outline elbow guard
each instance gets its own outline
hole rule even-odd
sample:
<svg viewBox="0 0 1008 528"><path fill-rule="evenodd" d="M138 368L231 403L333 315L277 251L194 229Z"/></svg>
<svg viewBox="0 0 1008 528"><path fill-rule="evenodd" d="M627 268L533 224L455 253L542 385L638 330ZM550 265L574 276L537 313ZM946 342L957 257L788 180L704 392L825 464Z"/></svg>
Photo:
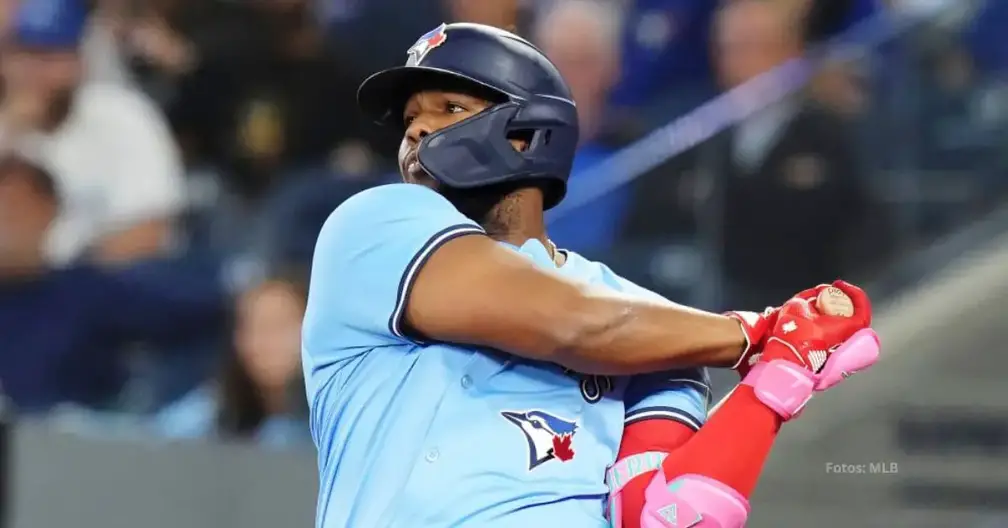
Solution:
<svg viewBox="0 0 1008 528"><path fill-rule="evenodd" d="M628 482L649 472L658 470L645 491L644 505L640 519L640 528L742 528L750 511L749 503L745 497L730 487L708 477L692 474L679 477L668 483L660 466L668 454L659 452L648 452L635 455L619 461L607 474L607 482L610 489L609 513L610 527L623 528L621 492Z"/></svg>
<svg viewBox="0 0 1008 528"><path fill-rule="evenodd" d="M654 478L645 491L645 504L641 516L640 528L743 528L750 510L749 502L738 492L725 484L701 475L683 475L668 483L662 471L658 471Z"/></svg>

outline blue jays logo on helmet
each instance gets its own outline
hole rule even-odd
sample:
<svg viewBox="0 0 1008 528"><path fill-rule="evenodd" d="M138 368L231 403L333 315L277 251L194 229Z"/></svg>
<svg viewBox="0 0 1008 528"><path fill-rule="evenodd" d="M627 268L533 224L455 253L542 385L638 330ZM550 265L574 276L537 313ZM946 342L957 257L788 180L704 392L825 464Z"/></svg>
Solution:
<svg viewBox="0 0 1008 528"><path fill-rule="evenodd" d="M425 34L421 36L413 46L407 51L408 59L407 65L412 66L419 65L430 51L442 45L447 39L446 29L447 25L443 23L441 25Z"/></svg>
<svg viewBox="0 0 1008 528"><path fill-rule="evenodd" d="M527 442L529 451L528 470L532 470L544 463L554 459L566 462L572 459L575 455L572 445L572 440L577 428L576 422L562 418L541 410L531 410L529 411L502 411L501 415L521 430Z"/></svg>

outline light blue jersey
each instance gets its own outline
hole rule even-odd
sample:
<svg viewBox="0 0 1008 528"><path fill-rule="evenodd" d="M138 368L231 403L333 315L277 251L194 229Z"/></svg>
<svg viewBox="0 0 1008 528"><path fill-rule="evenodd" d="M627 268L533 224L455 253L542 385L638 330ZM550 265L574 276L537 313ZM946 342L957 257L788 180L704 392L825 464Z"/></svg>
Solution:
<svg viewBox="0 0 1008 528"><path fill-rule="evenodd" d="M414 184L393 184L366 190L343 203L325 223L316 246L307 311L304 322L302 359L311 414L311 429L318 451L320 482L316 526L321 528L450 527L604 527L605 472L617 454L625 422L651 417L666 416L698 428L705 416L708 392L704 370L629 377L581 376L552 364L528 360L494 350L419 343L411 339L402 319L413 281L425 261L440 245L458 236L485 236L481 228L434 191ZM556 271L568 277L631 295L662 300L658 296L623 279L604 266L568 252L566 263ZM516 249L544 267L556 269L545 248L535 240Z"/></svg>

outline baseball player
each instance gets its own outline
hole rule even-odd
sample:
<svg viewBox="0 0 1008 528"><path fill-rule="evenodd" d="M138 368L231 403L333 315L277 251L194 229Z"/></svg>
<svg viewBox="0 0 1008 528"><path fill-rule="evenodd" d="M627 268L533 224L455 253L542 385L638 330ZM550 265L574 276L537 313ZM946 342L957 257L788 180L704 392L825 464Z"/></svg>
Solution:
<svg viewBox="0 0 1008 528"><path fill-rule="evenodd" d="M608 267L555 247L545 233L543 212L562 200L578 140L577 114L568 88L552 64L530 43L506 31L474 24L450 24L433 29L408 50L407 65L377 73L363 82L357 97L363 110L380 122L404 132L398 161L404 182L370 189L350 198L333 212L318 237L303 331L303 360L313 436L319 451L320 489L316 515L318 527L606 526L606 469L616 460L625 424L676 422L695 432L704 420L708 395L704 366L763 367L755 391L775 395L791 389L787 368L755 356L776 337L787 351L803 358L827 359L831 350L868 325L869 310L863 291L844 285L862 317L829 317L793 306L807 300L801 295L780 309L723 316L676 305L616 275ZM673 497L712 519L723 514L689 498Z"/></svg>

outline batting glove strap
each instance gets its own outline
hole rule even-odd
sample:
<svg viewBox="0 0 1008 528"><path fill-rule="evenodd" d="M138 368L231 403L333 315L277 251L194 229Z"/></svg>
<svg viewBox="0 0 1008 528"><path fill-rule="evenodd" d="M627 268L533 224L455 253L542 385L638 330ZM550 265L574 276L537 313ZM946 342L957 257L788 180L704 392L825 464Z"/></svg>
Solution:
<svg viewBox="0 0 1008 528"><path fill-rule="evenodd" d="M776 319L776 308L768 307L762 313L745 311L739 311L727 312L725 315L737 321L741 328L745 341L744 347L737 361L731 368L738 371L743 378L747 373L753 357L759 351Z"/></svg>

